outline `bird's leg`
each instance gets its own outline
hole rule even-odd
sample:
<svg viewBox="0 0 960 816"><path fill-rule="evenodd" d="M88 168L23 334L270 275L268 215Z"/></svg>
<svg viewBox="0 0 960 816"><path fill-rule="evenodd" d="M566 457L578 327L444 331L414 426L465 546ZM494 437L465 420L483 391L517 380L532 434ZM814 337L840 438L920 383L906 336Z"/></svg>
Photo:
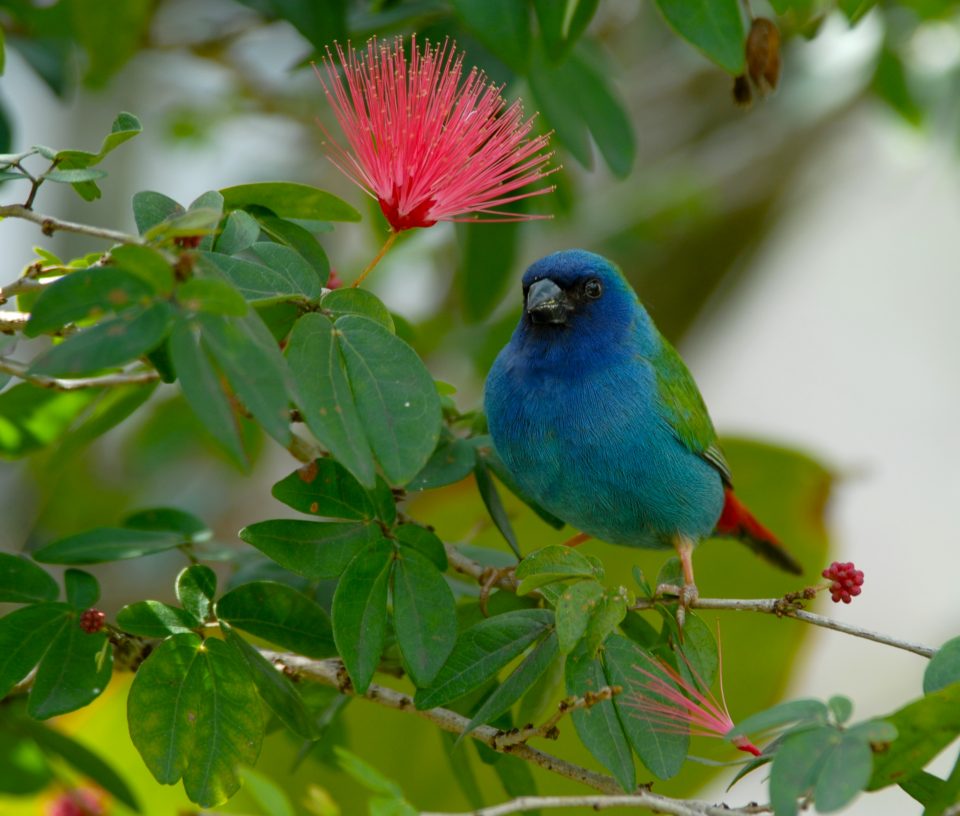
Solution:
<svg viewBox="0 0 960 816"><path fill-rule="evenodd" d="M678 599L677 621L682 630L686 612L698 598L699 594L695 582L692 561L692 556L694 545L693 540L679 534L672 540L679 557L683 574L684 582L682 586L678 586L671 584L659 584L654 595L659 596L666 594L676 595Z"/></svg>
<svg viewBox="0 0 960 816"><path fill-rule="evenodd" d="M575 547L583 543L591 538L590 534L580 532L570 538L563 543L564 546L571 547Z"/></svg>
<svg viewBox="0 0 960 816"><path fill-rule="evenodd" d="M694 541L688 537L678 534L673 542L679 556L683 573L684 583L680 590L677 614L678 623L682 631L686 611L698 598L699 594L695 583L692 560Z"/></svg>

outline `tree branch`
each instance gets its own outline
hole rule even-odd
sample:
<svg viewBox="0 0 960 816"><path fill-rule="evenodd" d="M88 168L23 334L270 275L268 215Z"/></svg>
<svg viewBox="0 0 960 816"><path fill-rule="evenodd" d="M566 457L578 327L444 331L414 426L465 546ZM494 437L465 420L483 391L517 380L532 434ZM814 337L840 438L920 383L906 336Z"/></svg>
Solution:
<svg viewBox="0 0 960 816"><path fill-rule="evenodd" d="M906 641L807 611L797 606L799 601L780 598L770 599L722 599L700 598L690 603L690 608L712 610L725 610L759 612L797 619L815 625L911 652L930 659L937 650L922 644ZM639 600L632 608L636 610L653 609L657 602L650 600Z"/></svg>
<svg viewBox="0 0 960 816"><path fill-rule="evenodd" d="M8 374L30 383L38 387L67 391L104 387L113 387L151 383L159 380L159 374L153 370L136 371L84 378L62 379L28 373L28 365L19 362L0 357L0 373Z"/></svg>
<svg viewBox="0 0 960 816"><path fill-rule="evenodd" d="M409 711L446 731L457 734L465 733L469 722L468 718L444 708L416 710L413 698L408 695L377 684L371 684L365 695L356 695L342 662L336 659L315 660L292 654L260 650L264 656L287 672L338 689L341 693L354 695L390 708ZM496 751L516 756L560 775L608 794L619 794L622 790L613 778L573 764L524 744L502 745L497 741L505 733L490 726L480 725L468 735Z"/></svg>
<svg viewBox="0 0 960 816"><path fill-rule="evenodd" d="M504 732L496 740L497 750L502 750L514 745L525 743L532 738L539 737L556 740L559 735L557 725L566 714L579 709L587 709L622 692L622 686L605 686L594 692L588 692L582 696L571 696L561 700L554 714L539 726L528 726Z"/></svg>
<svg viewBox="0 0 960 816"><path fill-rule="evenodd" d="M557 796L524 796L498 805L460 813L421 812L421 816L503 816L533 810L562 809L578 807L590 808L597 811L615 807L646 808L655 813L677 816L745 816L772 812L768 806L750 805L743 808L730 808L693 800L680 800L645 791L630 795L561 797Z"/></svg>
<svg viewBox="0 0 960 816"><path fill-rule="evenodd" d="M65 221L35 212L21 204L12 204L0 207L0 218L19 218L30 221L40 226L43 233L49 236L58 231L62 231L85 235L125 244L143 244L141 237L109 229Z"/></svg>
<svg viewBox="0 0 960 816"><path fill-rule="evenodd" d="M26 325L30 317L30 313L8 310L0 310L0 333L5 333L9 334L22 331Z"/></svg>

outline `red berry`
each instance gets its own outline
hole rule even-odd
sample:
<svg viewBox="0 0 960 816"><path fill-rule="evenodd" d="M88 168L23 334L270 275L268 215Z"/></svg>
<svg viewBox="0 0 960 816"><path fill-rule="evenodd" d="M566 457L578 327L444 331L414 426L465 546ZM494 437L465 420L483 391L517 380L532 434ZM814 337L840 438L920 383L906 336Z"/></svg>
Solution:
<svg viewBox="0 0 960 816"><path fill-rule="evenodd" d="M332 290L342 287L343 283L338 274L337 270L331 267L326 287Z"/></svg>
<svg viewBox="0 0 960 816"><path fill-rule="evenodd" d="M80 626L85 632L93 634L101 630L106 618L105 613L100 610L93 608L85 610L81 615L79 622Z"/></svg>
<svg viewBox="0 0 960 816"><path fill-rule="evenodd" d="M833 602L841 602L849 604L853 598L861 594L864 575L862 571L856 569L853 562L834 562L826 569L821 574L832 582L829 588Z"/></svg>

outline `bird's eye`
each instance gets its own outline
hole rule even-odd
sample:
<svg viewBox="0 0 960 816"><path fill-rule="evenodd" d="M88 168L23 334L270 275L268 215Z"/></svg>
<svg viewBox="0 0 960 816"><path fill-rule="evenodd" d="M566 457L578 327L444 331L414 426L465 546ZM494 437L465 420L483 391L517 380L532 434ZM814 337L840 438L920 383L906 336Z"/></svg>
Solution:
<svg viewBox="0 0 960 816"><path fill-rule="evenodd" d="M603 289L602 285L599 279L594 278L589 280L584 284L584 288L583 290L586 296L592 299L598 298L601 296Z"/></svg>

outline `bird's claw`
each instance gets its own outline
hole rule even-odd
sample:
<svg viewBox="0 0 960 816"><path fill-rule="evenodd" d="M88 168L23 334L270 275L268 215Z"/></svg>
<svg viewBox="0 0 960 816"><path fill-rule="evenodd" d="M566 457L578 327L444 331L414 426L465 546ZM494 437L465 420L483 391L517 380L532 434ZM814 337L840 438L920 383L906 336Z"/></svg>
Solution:
<svg viewBox="0 0 960 816"><path fill-rule="evenodd" d="M669 584L661 584L657 586L654 597L658 599L666 596L675 596L678 602L676 617L679 627L683 629L687 610L695 604L699 597L698 587L692 583L684 583L683 585Z"/></svg>

